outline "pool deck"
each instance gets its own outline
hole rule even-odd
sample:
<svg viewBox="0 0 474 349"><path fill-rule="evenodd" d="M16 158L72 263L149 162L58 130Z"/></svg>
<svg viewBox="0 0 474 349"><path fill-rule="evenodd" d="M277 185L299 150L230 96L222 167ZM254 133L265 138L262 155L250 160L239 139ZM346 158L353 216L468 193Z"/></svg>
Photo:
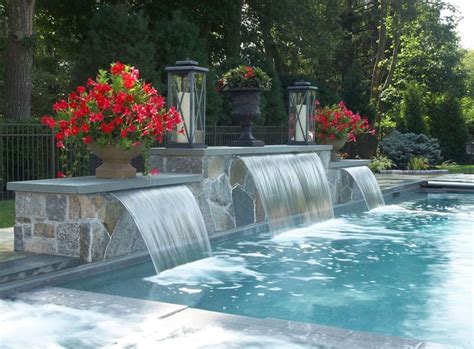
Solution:
<svg viewBox="0 0 474 349"><path fill-rule="evenodd" d="M55 287L48 287L39 290L20 294L16 297L16 301L22 301L35 307L46 304L60 305L64 311L70 314L70 309L102 314L125 324L144 324L133 330L139 331L134 338L147 338L147 345L151 344L155 347L168 344L170 340L177 336L188 337L188 348L194 336L205 341L198 347L237 348L265 348L269 347L336 349L373 349L377 348L392 349L447 349L456 347L422 341L382 335L327 326L268 318L263 319L222 313L190 308L186 306L159 302L155 302ZM117 333L117 337L110 340L120 343L122 333ZM149 324L147 333L145 324Z"/></svg>

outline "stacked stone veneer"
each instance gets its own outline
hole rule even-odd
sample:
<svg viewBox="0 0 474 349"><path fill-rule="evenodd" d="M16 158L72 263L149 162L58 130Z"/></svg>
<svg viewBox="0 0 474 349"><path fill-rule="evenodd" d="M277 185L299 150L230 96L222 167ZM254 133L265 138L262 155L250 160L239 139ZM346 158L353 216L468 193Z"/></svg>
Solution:
<svg viewBox="0 0 474 349"><path fill-rule="evenodd" d="M14 228L15 242L15 250L75 257L79 257L84 261L90 262L102 260L134 252L146 250L146 246L133 221L120 202L108 194L87 194L83 195L71 194L51 194L31 192L16 192L16 224Z"/></svg>
<svg viewBox="0 0 474 349"><path fill-rule="evenodd" d="M305 151L312 151L318 154L326 168L328 168L330 159L330 147L326 146L301 147L295 148L291 146L280 146L281 152L276 148L270 148L272 153L265 152L267 148L253 148L253 152L249 152L249 148L236 148L218 147L214 149L210 148L206 150L196 149L185 150L181 149L152 149L150 159L152 166L159 168L161 172L172 173L185 173L202 174L203 181L190 187L198 201L210 235L219 232L261 222L265 220L263 207L252 177L240 157L245 156L273 155L281 153L295 153Z"/></svg>
<svg viewBox="0 0 474 349"><path fill-rule="evenodd" d="M78 257L87 262L99 261L147 249L131 217L120 202L113 197L110 192L127 189L184 184L190 188L197 200L210 235L264 221L265 217L262 204L251 175L239 156L252 156L313 151L319 155L326 169L331 188L333 203L337 205L361 199L361 195L350 176L338 168L363 165L368 163L345 161L330 163L330 146L321 145L304 147L279 146L254 149L220 147L204 149L169 149L157 148L151 150L150 159L153 166L160 169L161 174L152 178L143 177L117 182L111 181L105 182L92 178L61 179L10 183L10 189L16 190L16 203L15 250ZM74 191L84 185L89 187L87 194Z"/></svg>

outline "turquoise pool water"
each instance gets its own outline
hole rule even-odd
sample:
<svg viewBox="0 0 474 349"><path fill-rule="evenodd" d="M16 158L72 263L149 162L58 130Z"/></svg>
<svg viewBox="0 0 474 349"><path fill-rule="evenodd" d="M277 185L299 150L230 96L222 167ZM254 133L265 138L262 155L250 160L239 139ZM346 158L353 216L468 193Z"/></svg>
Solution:
<svg viewBox="0 0 474 349"><path fill-rule="evenodd" d="M61 286L82 290L189 305L193 307L222 312L259 317L269 317L308 322L432 341L470 348L474 346L473 309L474 194L420 194L416 199L397 205L391 205L361 214L347 215L319 224L286 232L273 239L267 234L222 242L213 246L214 257L169 270L155 277L151 262L99 276L75 281Z"/></svg>

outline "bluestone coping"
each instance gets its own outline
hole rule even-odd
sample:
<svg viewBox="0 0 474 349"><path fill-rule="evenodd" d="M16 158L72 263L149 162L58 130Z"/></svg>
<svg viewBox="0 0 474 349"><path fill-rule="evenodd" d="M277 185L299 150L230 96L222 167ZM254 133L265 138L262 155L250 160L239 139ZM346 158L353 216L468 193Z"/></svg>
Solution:
<svg viewBox="0 0 474 349"><path fill-rule="evenodd" d="M368 166L371 162L371 160L367 159L350 159L346 160L343 160L330 162L329 167L329 169L336 169L352 167L363 166Z"/></svg>
<svg viewBox="0 0 474 349"><path fill-rule="evenodd" d="M232 155L240 156L241 155L268 155L273 154L296 153L322 151L328 151L332 149L332 145L270 145L262 147L234 147L220 146L204 148L150 148L150 155L161 156L176 156L180 157L185 156L193 156L198 157L209 156Z"/></svg>
<svg viewBox="0 0 474 349"><path fill-rule="evenodd" d="M203 179L202 175L192 174L175 174L162 173L152 176L145 176L138 174L136 178L120 179L100 179L93 176L78 177L55 179L49 179L14 182L10 182L6 185L8 190L24 192L33 192L63 194L82 194L99 193L116 191L156 187L185 184L199 182Z"/></svg>

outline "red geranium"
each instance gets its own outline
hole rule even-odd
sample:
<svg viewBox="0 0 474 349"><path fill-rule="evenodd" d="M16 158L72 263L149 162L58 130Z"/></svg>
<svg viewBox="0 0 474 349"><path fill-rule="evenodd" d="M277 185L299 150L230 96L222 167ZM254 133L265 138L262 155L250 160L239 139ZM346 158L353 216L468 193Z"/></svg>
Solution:
<svg viewBox="0 0 474 349"><path fill-rule="evenodd" d="M316 125L316 139L320 141L340 139L346 139L352 142L356 142L356 135L363 133L375 134L375 130L370 126L367 119L362 117L357 113L355 113L346 107L342 100L339 104L328 107L321 108L318 101L316 104L316 113L315 117Z"/></svg>
<svg viewBox="0 0 474 349"><path fill-rule="evenodd" d="M120 62L112 63L109 71L100 70L95 80L89 78L86 86L79 86L64 99L57 102L52 106L56 115L55 118L46 115L41 118L42 123L55 130L57 147L67 147L70 141L78 140L86 144L94 142L102 146L113 144L125 149L131 148L134 144L143 143L146 149L155 141L162 141L165 133L174 129L182 119L175 109L165 110L165 101L150 84L139 79L139 70Z"/></svg>

